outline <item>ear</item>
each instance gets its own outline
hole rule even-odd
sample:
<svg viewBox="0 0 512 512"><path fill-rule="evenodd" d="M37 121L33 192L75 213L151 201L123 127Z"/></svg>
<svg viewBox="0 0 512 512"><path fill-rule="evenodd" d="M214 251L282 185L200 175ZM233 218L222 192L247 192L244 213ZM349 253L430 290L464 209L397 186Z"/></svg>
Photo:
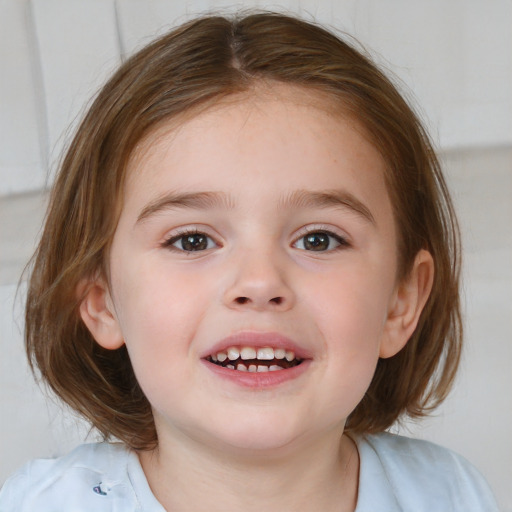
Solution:
<svg viewBox="0 0 512 512"><path fill-rule="evenodd" d="M425 250L420 250L416 256L411 272L403 281L397 284L391 303L386 322L385 331L380 350L380 358L387 358L392 357L404 347L413 333L418 323L422 311L428 299L432 288L434 273L434 263L431 254Z"/></svg>
<svg viewBox="0 0 512 512"><path fill-rule="evenodd" d="M120 348L124 343L124 341L118 320L116 316L113 304L107 284L100 277L93 281L85 280L81 282L77 288L79 295L83 297L79 307L80 314L83 321L99 345L106 349L113 350Z"/></svg>

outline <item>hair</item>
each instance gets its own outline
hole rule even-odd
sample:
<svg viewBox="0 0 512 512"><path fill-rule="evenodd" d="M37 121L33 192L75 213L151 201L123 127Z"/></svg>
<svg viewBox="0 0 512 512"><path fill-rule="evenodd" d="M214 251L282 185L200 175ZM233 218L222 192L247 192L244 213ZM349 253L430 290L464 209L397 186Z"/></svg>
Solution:
<svg viewBox="0 0 512 512"><path fill-rule="evenodd" d="M386 185L392 202L398 234L398 277L403 280L411 269L418 250L427 249L433 256L435 273L432 291L411 339L396 356L378 361L375 374L366 394L347 420L346 431L356 434L384 431L402 416L421 417L435 408L446 397L455 375L461 354L462 332L459 296L460 253L458 228L451 201L436 155L419 119L388 78L365 55L325 29L296 18L273 13L257 13L230 17L210 16L195 19L164 35L128 59L105 85L88 110L64 156L52 190L44 231L33 259L26 308L26 349L32 366L60 398L92 423L107 438L116 437L134 449L152 449L158 442L150 404L138 384L125 347L110 351L99 346L81 320L78 308L84 297L77 292L80 282L99 276L108 277L109 250L122 207L122 191L128 163L140 141L170 119L210 106L231 95L246 92L261 82L288 84L326 96L331 104L357 120L386 163Z"/></svg>

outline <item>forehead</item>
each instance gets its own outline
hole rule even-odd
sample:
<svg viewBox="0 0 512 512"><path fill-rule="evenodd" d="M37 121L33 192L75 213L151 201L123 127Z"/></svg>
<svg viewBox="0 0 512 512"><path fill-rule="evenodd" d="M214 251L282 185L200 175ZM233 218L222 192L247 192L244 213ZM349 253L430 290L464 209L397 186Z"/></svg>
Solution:
<svg viewBox="0 0 512 512"><path fill-rule="evenodd" d="M350 158L371 160L376 172L383 169L384 163L378 151L370 141L363 126L324 93L287 85L258 86L249 91L224 98L214 104L178 116L164 123L143 139L136 147L129 162L127 180L129 188L137 187L164 166L173 169L176 179L183 169L192 166L195 173L186 172L188 177L198 174L207 166L210 171L210 176L220 178L222 174L215 164L224 160L232 160L234 164L239 163L239 176L243 176L247 165L242 165L243 161L258 160L262 166L266 158L274 172L274 177L278 177L278 160L286 159L291 163L297 164L302 160L304 165L297 165L297 171L308 165L312 174L317 166L310 161L337 163L347 163Z"/></svg>
<svg viewBox="0 0 512 512"><path fill-rule="evenodd" d="M130 201L132 196L153 195L170 190L185 192L201 190L235 192L252 185L257 192L258 186L279 192L314 188L317 181L321 187L333 189L343 185L348 186L363 199L369 190L377 188L386 194L383 180L385 164L379 152L369 141L362 126L338 107L325 95L295 87L281 85L270 88L262 88L229 97L196 112L189 112L162 125L139 144L129 163L124 199Z"/></svg>

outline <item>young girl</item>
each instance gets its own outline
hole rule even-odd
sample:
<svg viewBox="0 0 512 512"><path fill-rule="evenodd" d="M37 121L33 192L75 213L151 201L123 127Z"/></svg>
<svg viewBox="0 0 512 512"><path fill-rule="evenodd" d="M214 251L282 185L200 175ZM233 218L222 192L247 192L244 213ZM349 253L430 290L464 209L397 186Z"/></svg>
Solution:
<svg viewBox="0 0 512 512"><path fill-rule="evenodd" d="M320 27L274 13L240 17L206 17L187 23L156 41L128 60L106 85L87 114L61 165L30 280L26 314L26 339L29 358L53 390L105 436L105 443L83 445L61 459L33 461L7 482L0 495L0 511L358 511L494 511L497 507L485 482L464 459L437 446L385 433L400 416L424 416L444 399L454 378L461 350L458 233L451 202L434 152L417 118L393 86L368 59Z"/></svg>

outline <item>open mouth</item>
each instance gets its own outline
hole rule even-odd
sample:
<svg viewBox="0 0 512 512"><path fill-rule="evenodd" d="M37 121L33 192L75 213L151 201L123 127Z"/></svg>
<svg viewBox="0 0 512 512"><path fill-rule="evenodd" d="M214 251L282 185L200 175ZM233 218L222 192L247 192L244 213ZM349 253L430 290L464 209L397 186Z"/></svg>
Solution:
<svg viewBox="0 0 512 512"><path fill-rule="evenodd" d="M210 355L205 358L208 361L219 366L232 370L237 371L258 373L261 372L270 372L284 370L300 365L303 360L295 355L294 351L281 348L263 347L249 347L251 346L238 347L234 346Z"/></svg>

